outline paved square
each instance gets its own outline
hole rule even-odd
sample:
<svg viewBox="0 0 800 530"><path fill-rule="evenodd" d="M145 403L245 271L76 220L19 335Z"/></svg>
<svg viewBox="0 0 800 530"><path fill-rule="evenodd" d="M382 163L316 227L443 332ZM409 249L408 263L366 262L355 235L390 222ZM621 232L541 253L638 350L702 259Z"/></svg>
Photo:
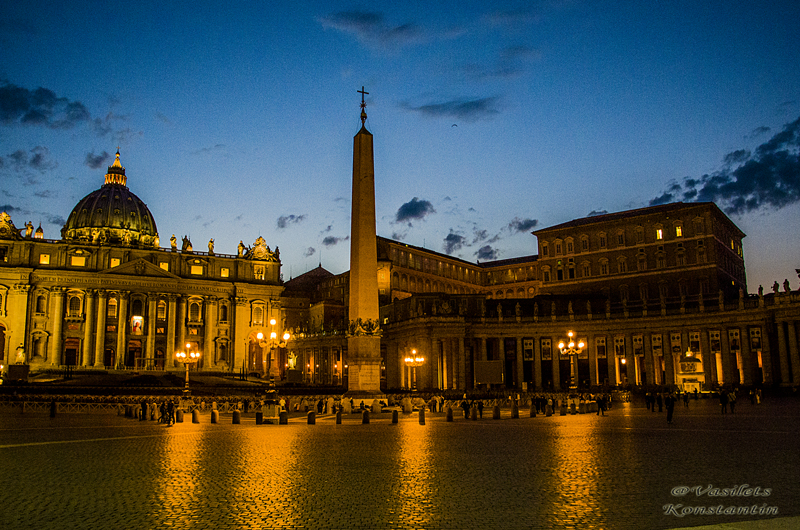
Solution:
<svg viewBox="0 0 800 530"><path fill-rule="evenodd" d="M427 414L425 426L419 424L417 413L402 416L396 426L385 413L365 425L355 413L337 425L333 416L319 416L316 425L308 425L304 415L294 415L288 425L256 425L253 414L243 415L241 425L232 425L231 416L223 414L215 425L206 413L196 425L187 420L172 427L110 415L59 414L54 420L42 414L0 414L0 527L9 529L114 528L282 528L379 529L555 528L658 529L768 519L770 515L683 515L686 507L778 508L773 517L800 516L800 482L796 476L800 465L800 403L784 398L756 406L741 402L735 414L722 415L715 400L691 401L688 409L678 404L673 426L666 423L666 413L648 412L641 403L617 404L603 418L592 414L528 418L512 419L507 408L500 419L465 420L457 412L452 423L442 414Z"/></svg>

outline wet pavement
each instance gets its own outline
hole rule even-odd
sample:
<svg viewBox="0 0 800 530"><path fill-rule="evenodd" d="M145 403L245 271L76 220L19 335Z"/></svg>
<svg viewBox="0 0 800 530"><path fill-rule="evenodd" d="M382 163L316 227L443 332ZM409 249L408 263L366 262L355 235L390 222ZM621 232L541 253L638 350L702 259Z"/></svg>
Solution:
<svg viewBox="0 0 800 530"><path fill-rule="evenodd" d="M294 414L287 425L256 425L254 414L242 415L242 424L234 425L230 414L222 414L218 424L211 424L208 412L194 425L190 415L174 427L112 415L59 414L54 420L43 414L0 414L0 527L10 529L93 528L171 528L480 529L552 528L659 529L749 521L769 523L769 519L800 515L800 443L800 402L786 399L756 406L740 402L736 414L720 415L718 404L709 400L691 401L688 410L678 404L673 425L666 423L666 413L648 412L643 405L617 404L603 418L592 414L528 418L527 409L515 420L505 408L501 419L465 420L456 410L454 422L445 422L445 415L426 413L426 425L420 425L416 411L392 425L390 414L373 415L369 424L362 424L360 414L346 415L339 426L332 415L317 416L316 425L308 425L305 415ZM742 515L718 514L733 509Z"/></svg>

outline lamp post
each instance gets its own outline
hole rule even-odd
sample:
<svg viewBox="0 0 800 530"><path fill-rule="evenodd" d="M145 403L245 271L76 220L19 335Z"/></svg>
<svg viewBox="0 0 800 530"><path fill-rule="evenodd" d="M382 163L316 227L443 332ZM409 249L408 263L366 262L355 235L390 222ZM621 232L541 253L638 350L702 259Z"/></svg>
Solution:
<svg viewBox="0 0 800 530"><path fill-rule="evenodd" d="M417 355L417 351L414 349L411 350L411 356L405 358L404 361L407 366L412 368L412 392L416 392L416 370L417 366L421 366L425 361L424 357Z"/></svg>
<svg viewBox="0 0 800 530"><path fill-rule="evenodd" d="M570 390L574 392L578 386L578 368L577 357L582 351L585 345L582 341L575 342L575 333L571 330L567 332L568 338L567 343L563 340L558 343L558 347L562 355L569 355L570 359L571 379Z"/></svg>
<svg viewBox="0 0 800 530"><path fill-rule="evenodd" d="M185 383L184 392L187 396L189 393L189 365L199 362L201 355L200 351L193 349L190 343L185 343L186 350L177 352L175 355L178 361L184 364L185 368Z"/></svg>

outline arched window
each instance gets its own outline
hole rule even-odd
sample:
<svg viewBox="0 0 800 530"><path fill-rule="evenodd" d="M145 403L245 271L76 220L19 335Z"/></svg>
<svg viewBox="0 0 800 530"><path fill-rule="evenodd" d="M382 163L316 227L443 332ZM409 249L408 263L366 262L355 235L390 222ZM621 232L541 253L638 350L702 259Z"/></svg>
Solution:
<svg viewBox="0 0 800 530"><path fill-rule="evenodd" d="M71 296L69 300L68 311L68 316L79 316L81 308L81 301L80 297L76 296Z"/></svg>
<svg viewBox="0 0 800 530"><path fill-rule="evenodd" d="M117 318L117 309L118 307L117 298L112 296L108 299L107 306L107 318Z"/></svg>
<svg viewBox="0 0 800 530"><path fill-rule="evenodd" d="M167 311L167 305L165 301L160 299L157 303L157 319L160 320L164 320L166 319Z"/></svg>
<svg viewBox="0 0 800 530"><path fill-rule="evenodd" d="M134 316L143 316L143 305L141 300L137 299L134 299L131 305L131 315Z"/></svg>
<svg viewBox="0 0 800 530"><path fill-rule="evenodd" d="M227 322L228 320L228 307L225 303L220 305L220 312L219 310L220 319L219 317L220 322Z"/></svg>
<svg viewBox="0 0 800 530"><path fill-rule="evenodd" d="M189 315L190 321L196 322L200 321L200 304L197 302L191 302L189 308Z"/></svg>
<svg viewBox="0 0 800 530"><path fill-rule="evenodd" d="M260 306L254 306L253 311L253 323L255 324L259 324L263 323L263 308Z"/></svg>

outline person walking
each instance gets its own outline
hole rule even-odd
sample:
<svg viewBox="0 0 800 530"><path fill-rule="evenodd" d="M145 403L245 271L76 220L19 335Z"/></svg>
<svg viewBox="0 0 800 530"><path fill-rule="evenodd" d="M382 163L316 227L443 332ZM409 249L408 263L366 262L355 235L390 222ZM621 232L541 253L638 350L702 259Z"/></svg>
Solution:
<svg viewBox="0 0 800 530"><path fill-rule="evenodd" d="M737 398L735 389L734 391L733 389L729 394L728 398L730 407L731 414L735 413L735 409L736 399Z"/></svg>
<svg viewBox="0 0 800 530"><path fill-rule="evenodd" d="M684 407L687 408L688 408L689 404L689 396L688 392L684 391L683 395L683 399Z"/></svg>
<svg viewBox="0 0 800 530"><path fill-rule="evenodd" d="M721 388L719 392L719 398L721 409L721 414L726 414L728 406L729 399L728 394L724 388Z"/></svg>
<svg viewBox="0 0 800 530"><path fill-rule="evenodd" d="M464 417L465 419L469 419L469 415L470 405L466 398L462 400L461 407L463 409L464 413Z"/></svg>
<svg viewBox="0 0 800 530"><path fill-rule="evenodd" d="M479 416L482 420L482 415L484 407L483 401L482 400L478 400L477 404L477 408Z"/></svg>
<svg viewBox="0 0 800 530"><path fill-rule="evenodd" d="M658 407L658 411L659 413L663 412L663 400L662 393L659 392L657 395L656 400Z"/></svg>
<svg viewBox="0 0 800 530"><path fill-rule="evenodd" d="M666 396L665 401L667 412L667 423L672 424L675 403L676 399L674 395L671 392Z"/></svg>

